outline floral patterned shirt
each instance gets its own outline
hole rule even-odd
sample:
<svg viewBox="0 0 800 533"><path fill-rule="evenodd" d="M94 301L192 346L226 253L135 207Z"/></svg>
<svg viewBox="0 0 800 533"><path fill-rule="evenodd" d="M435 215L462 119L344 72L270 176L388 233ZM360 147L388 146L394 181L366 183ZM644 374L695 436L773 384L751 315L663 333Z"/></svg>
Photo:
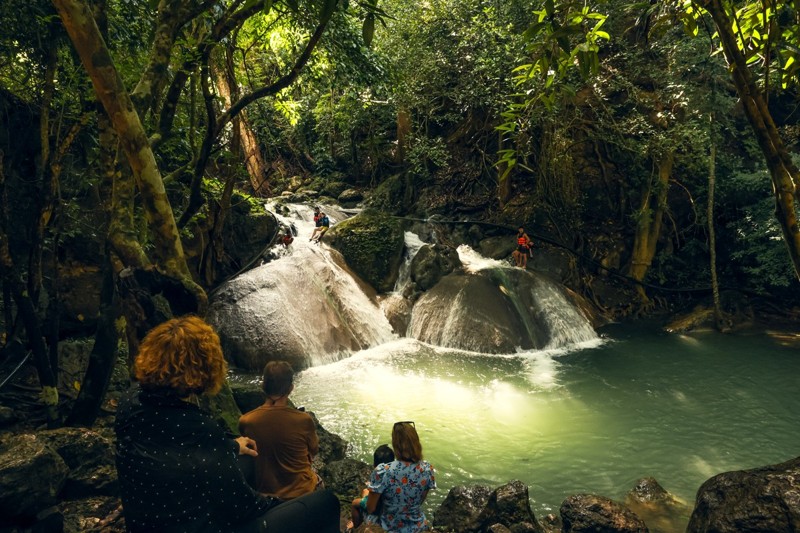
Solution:
<svg viewBox="0 0 800 533"><path fill-rule="evenodd" d="M434 468L426 460L415 463L396 460L390 463L378 465L372 473L368 485L369 490L382 495L381 513L376 517L368 516L377 524L387 531L393 533L414 533L430 529L430 525L421 508L424 498L428 491L436 488Z"/></svg>

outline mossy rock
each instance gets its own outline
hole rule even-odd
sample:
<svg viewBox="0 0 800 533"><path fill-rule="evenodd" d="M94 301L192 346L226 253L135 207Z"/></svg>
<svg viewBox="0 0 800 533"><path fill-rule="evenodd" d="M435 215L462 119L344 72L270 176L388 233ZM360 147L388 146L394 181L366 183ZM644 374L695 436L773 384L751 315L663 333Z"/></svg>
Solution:
<svg viewBox="0 0 800 533"><path fill-rule="evenodd" d="M349 267L363 280L380 292L388 292L392 290L397 279L402 257L404 242L403 230L399 221L384 213L374 210L366 210L356 216L336 224L328 233L326 240L341 253Z"/></svg>
<svg viewBox="0 0 800 533"><path fill-rule="evenodd" d="M232 433L238 435L238 422L239 418L242 414L235 400L229 383L225 381L219 393L213 396L203 395L199 397L201 406L212 414L213 417L224 427Z"/></svg>
<svg viewBox="0 0 800 533"><path fill-rule="evenodd" d="M414 192L415 188L408 173L402 173L391 176L381 183L372 193L367 203L372 207L396 215L408 212L414 201Z"/></svg>

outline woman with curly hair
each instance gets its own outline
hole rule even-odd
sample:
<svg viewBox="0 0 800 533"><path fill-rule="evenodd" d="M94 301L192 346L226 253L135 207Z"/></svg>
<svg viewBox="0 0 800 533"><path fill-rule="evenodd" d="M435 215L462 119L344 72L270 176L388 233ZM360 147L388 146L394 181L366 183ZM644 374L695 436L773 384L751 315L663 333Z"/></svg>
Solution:
<svg viewBox="0 0 800 533"><path fill-rule="evenodd" d="M164 322L149 332L141 344L134 368L138 386L132 389L120 401L115 424L116 441L116 460L125 519L128 531L193 532L287 532L304 531L337 532L339 519L339 502L329 491L321 491L284 503L257 493L247 483L237 463L236 454L257 455L256 443L247 437L230 438L211 416L199 407L198 396L204 394L215 395L223 385L227 370L217 334L206 322L196 316L185 316Z"/></svg>

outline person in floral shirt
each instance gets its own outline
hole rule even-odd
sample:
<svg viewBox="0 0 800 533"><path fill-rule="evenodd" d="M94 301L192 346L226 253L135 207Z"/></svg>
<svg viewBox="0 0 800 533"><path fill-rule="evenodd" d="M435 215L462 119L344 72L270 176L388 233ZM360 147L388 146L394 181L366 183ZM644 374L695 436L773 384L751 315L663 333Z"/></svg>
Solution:
<svg viewBox="0 0 800 533"><path fill-rule="evenodd" d="M429 491L436 488L435 471L431 464L423 460L421 444L413 421L394 423L392 435L392 445L397 459L389 463L379 465L372 473L368 485L369 494L367 503L368 519L390 533L414 533L430 529L430 525L421 508ZM380 509L377 517L373 515L378 509L380 503Z"/></svg>

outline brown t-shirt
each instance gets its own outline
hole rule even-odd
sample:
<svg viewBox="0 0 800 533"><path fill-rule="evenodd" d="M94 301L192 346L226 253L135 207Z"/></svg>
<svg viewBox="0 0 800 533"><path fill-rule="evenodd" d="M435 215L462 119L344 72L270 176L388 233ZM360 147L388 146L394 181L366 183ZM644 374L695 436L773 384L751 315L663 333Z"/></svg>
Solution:
<svg viewBox="0 0 800 533"><path fill-rule="evenodd" d="M312 457L318 453L319 443L313 419L309 414L287 406L269 406L263 405L243 415L239 420L239 429L241 434L256 440L258 455L255 459L256 488L259 492L283 499L291 499L314 491L317 483L317 477L311 467Z"/></svg>

